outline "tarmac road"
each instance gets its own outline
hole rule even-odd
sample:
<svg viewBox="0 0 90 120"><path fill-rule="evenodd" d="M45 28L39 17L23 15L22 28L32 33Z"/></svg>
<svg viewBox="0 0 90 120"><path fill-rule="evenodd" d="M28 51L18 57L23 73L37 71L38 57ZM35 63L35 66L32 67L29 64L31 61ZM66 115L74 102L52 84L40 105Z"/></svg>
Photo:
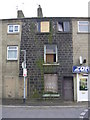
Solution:
<svg viewBox="0 0 90 120"><path fill-rule="evenodd" d="M80 116L83 112L84 111L86 110L86 112L83 117L85 116L85 118L89 117L87 115L87 109L86 107L74 106L75 107L71 106L63 106L65 107L61 106L3 106L2 111L2 117L5 118L80 118Z"/></svg>

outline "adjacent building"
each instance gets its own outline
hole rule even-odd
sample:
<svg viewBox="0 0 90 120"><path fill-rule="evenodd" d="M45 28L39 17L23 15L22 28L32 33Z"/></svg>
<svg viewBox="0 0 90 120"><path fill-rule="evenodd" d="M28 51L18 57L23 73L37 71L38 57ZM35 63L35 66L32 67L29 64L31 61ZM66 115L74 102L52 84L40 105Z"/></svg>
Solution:
<svg viewBox="0 0 90 120"><path fill-rule="evenodd" d="M73 78L72 70L73 62L73 52L72 33L72 25L71 18L34 18L26 19L26 18L22 20L22 33L21 44L20 49L25 50L26 50L26 59L27 71L28 77L27 75L28 88L28 92L27 94L31 96L29 97L44 97L48 96L52 94L53 97L59 97L60 99L64 98L66 100L73 100L73 87L72 89L73 83L72 84ZM20 53L20 64L19 75L22 76L22 66L23 59L22 50ZM70 89L71 90L67 91L67 86L69 86L70 83ZM66 86L62 86L65 85L66 85Z"/></svg>
<svg viewBox="0 0 90 120"><path fill-rule="evenodd" d="M6 20L2 20L2 50L0 54L2 54L2 97L5 98L21 98L23 95L23 78L20 78L19 75L19 60L20 46L21 38L22 24L21 20L17 19L6 19L8 20L4 19Z"/></svg>
<svg viewBox="0 0 90 120"><path fill-rule="evenodd" d="M88 18L74 18L72 21L73 30L72 35L73 37L72 41L73 39L73 64L74 68L73 66L74 70L73 68L74 75L73 73L74 83L74 100L81 101L88 101L88 87L89 89L88 80L88 73L90 64L89 61L89 51L88 53L89 47L88 40L89 40L88 38L90 30L90 22L89 24L90 19Z"/></svg>
<svg viewBox="0 0 90 120"><path fill-rule="evenodd" d="M24 15L19 12L17 13L20 13L19 17L21 17L22 18L11 19L7 19L1 20L2 26L2 92L3 98L17 98L22 99L23 97L23 71L22 64L24 60L24 54L22 50L26 51L26 66L27 70L26 85L26 97L31 99L32 97L33 99L40 98L40 99L47 98L57 98L61 100L76 101L88 101L88 68L89 64L88 59L88 46L89 22L89 18L59 17L44 17L43 18L42 13L39 9L40 12L39 17L33 18L24 18Z"/></svg>

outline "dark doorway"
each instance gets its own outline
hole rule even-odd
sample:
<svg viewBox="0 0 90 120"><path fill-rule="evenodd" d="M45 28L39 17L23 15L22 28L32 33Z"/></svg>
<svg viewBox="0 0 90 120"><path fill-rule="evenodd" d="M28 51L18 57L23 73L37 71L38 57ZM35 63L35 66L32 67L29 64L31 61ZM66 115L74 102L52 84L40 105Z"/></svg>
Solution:
<svg viewBox="0 0 90 120"><path fill-rule="evenodd" d="M73 83L73 77L64 77L63 84L63 97L65 101L73 101L74 97Z"/></svg>

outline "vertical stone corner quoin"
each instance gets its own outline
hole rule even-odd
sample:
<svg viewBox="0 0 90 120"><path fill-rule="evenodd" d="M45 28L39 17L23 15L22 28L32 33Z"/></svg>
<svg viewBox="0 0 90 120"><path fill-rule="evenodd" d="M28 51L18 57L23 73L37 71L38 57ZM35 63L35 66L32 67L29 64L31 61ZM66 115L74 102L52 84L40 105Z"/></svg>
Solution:
<svg viewBox="0 0 90 120"><path fill-rule="evenodd" d="M0 20L0 106L2 103L2 20Z"/></svg>
<svg viewBox="0 0 90 120"><path fill-rule="evenodd" d="M89 71L89 75L88 80L89 78L88 83L89 81L88 86L89 84L88 88L89 86L88 91L88 97L89 101L88 104L89 102L88 106L90 107L90 34L88 34L88 61ZM90 23L90 0L88 3L88 19Z"/></svg>

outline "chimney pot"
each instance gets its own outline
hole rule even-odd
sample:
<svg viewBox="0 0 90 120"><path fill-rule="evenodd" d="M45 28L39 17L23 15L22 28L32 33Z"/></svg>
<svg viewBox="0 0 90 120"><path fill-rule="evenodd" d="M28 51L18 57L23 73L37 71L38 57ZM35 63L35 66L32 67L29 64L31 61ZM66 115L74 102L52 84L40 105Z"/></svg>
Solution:
<svg viewBox="0 0 90 120"><path fill-rule="evenodd" d="M40 5L39 4L37 11L37 17L43 17L42 9Z"/></svg>
<svg viewBox="0 0 90 120"><path fill-rule="evenodd" d="M17 13L17 18L24 18L24 15L22 10L18 10Z"/></svg>

